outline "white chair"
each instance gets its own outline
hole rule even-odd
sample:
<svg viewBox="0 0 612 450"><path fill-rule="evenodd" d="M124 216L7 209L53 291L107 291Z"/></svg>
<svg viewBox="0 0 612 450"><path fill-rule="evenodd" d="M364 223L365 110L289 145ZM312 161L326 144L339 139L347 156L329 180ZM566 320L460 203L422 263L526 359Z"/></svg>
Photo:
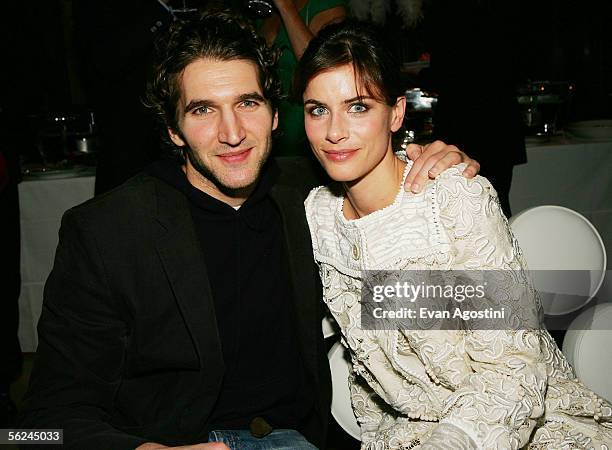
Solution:
<svg viewBox="0 0 612 450"><path fill-rule="evenodd" d="M332 381L332 400L331 409L332 415L341 428L354 438L360 441L360 428L355 417L353 412L348 384L348 379L351 362L347 352L340 342L336 342L329 351L328 356L330 365Z"/></svg>
<svg viewBox="0 0 612 450"><path fill-rule="evenodd" d="M523 252L532 275L535 287L540 292L545 314L551 316L564 315L582 308L590 301L600 288L605 277L606 255L604 244L598 232L584 216L570 209L558 206L546 205L528 209L512 217L509 222ZM551 271L567 271L556 275Z"/></svg>
<svg viewBox="0 0 612 450"><path fill-rule="evenodd" d="M612 303L601 303L587 309L574 319L568 329L563 344L563 352L583 383L603 398L612 401L612 383L610 379L612 372Z"/></svg>
<svg viewBox="0 0 612 450"><path fill-rule="evenodd" d="M328 313L323 317L322 322L322 327L323 337L326 339L338 333L338 326L332 316Z"/></svg>

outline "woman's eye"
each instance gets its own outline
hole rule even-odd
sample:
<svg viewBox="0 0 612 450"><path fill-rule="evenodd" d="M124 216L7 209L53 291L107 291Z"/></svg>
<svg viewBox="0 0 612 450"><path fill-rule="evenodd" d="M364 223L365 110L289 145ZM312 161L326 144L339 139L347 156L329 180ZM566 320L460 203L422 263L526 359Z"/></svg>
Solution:
<svg viewBox="0 0 612 450"><path fill-rule="evenodd" d="M367 111L368 109L366 105L360 103L351 105L349 111L351 113L362 113Z"/></svg>
<svg viewBox="0 0 612 450"><path fill-rule="evenodd" d="M309 114L313 115L314 116L320 116L325 114L326 113L326 109L322 106L317 106L315 107L314 107L309 110Z"/></svg>

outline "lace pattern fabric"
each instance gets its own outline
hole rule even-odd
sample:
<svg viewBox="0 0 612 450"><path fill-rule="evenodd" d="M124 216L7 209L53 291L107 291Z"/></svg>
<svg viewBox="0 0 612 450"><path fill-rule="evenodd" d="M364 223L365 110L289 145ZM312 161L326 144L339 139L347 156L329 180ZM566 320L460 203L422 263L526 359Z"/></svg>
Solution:
<svg viewBox="0 0 612 450"><path fill-rule="evenodd" d="M350 351L353 366L349 382L353 407L362 431L362 449L446 448L453 441L453 448L584 448L603 449L612 446L612 410L609 404L582 385L548 333L542 330L364 330L360 329L362 270L470 270L507 270L509 279L500 284L509 298L529 298L534 309L541 307L525 273L526 266L519 247L500 209L494 189L485 178L464 179L461 166L454 166L427 185L423 193L417 195L400 191L393 205L357 220L345 220L342 211L343 197L331 188L319 187L312 191L305 203L314 251L323 284L324 301L341 328L343 343Z"/></svg>

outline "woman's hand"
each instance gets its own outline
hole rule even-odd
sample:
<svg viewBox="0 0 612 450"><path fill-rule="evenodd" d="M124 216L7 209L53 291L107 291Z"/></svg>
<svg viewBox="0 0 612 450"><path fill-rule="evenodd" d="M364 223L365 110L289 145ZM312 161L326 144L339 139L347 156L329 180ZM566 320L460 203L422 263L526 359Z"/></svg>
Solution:
<svg viewBox="0 0 612 450"><path fill-rule="evenodd" d="M414 162L405 180L404 187L406 192L411 191L414 193L419 193L426 182L430 178L434 178L442 172L454 165L461 163L467 163L467 166L463 173L466 178L473 178L480 170L480 164L453 145L448 145L441 141L434 141L433 143L423 146L415 144L410 144L406 150L408 158Z"/></svg>

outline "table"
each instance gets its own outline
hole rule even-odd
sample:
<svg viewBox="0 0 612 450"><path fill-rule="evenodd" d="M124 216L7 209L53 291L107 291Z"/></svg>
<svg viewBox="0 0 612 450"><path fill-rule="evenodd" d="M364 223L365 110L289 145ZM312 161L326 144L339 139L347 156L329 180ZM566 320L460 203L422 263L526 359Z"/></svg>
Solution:
<svg viewBox="0 0 612 450"><path fill-rule="evenodd" d="M578 211L590 220L601 234L608 252L608 268L612 263L612 142L582 142L558 138L547 143L528 144L528 163L515 167L510 199L512 209L516 213L530 207L547 204L561 205ZM22 291L20 298L20 321L19 338L24 352L34 352L37 345L36 324L40 315L44 283L52 267L61 216L68 209L92 197L94 190L94 177L90 175L83 177L55 179L26 180L19 185L22 235L21 250ZM599 295L612 301L612 277L609 270Z"/></svg>
<svg viewBox="0 0 612 450"><path fill-rule="evenodd" d="M62 215L68 209L94 197L94 176L90 174L86 176L54 179L44 178L24 180L19 185L20 218L21 226L21 272L22 282L19 303L20 322L19 327L19 338L23 352L35 352L37 345L36 325L41 312L44 284L51 270L58 241L58 233Z"/></svg>
<svg viewBox="0 0 612 450"><path fill-rule="evenodd" d="M528 143L527 150L528 164L515 166L510 194L510 204L514 214L535 206L544 205L558 205L572 209L582 214L595 226L602 238L608 255L606 276L597 296L601 301L612 301L612 224L612 141L596 142L579 140L563 137L557 137L546 143Z"/></svg>
<svg viewBox="0 0 612 450"><path fill-rule="evenodd" d="M516 213L534 206L549 204L564 206L581 213L597 228L611 257L612 247L612 142L581 142L560 138L547 143L528 146L528 163L515 167L510 195L511 209Z"/></svg>

